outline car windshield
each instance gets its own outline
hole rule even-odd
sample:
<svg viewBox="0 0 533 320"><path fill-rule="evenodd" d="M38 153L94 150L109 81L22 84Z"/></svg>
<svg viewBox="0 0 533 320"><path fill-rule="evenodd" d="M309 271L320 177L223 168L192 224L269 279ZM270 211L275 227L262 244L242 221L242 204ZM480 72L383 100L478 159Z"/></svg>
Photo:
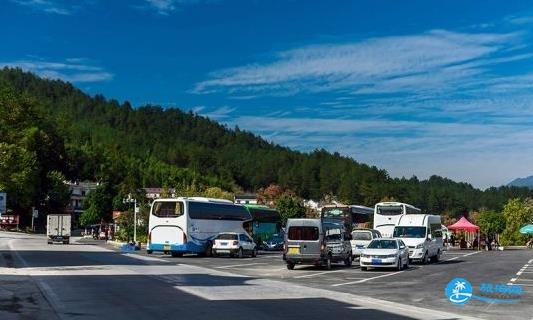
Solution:
<svg viewBox="0 0 533 320"><path fill-rule="evenodd" d="M219 234L216 239L221 240L237 240L237 234Z"/></svg>
<svg viewBox="0 0 533 320"><path fill-rule="evenodd" d="M353 232L352 233L352 239L355 240L372 240L371 232L367 231L355 231Z"/></svg>
<svg viewBox="0 0 533 320"><path fill-rule="evenodd" d="M396 228L395 226L393 237L404 238L425 238L426 236L426 227L415 227L397 226Z"/></svg>
<svg viewBox="0 0 533 320"><path fill-rule="evenodd" d="M370 249L397 249L397 242L394 240L373 240L368 246L367 248Z"/></svg>

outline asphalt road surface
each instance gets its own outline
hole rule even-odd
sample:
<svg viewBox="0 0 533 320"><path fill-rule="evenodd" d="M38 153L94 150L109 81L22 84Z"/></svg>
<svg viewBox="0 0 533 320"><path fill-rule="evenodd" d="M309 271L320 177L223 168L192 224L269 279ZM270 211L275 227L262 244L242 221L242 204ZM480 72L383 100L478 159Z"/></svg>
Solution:
<svg viewBox="0 0 533 320"><path fill-rule="evenodd" d="M449 251L440 263L428 265L413 265L407 270L399 272L391 270L361 271L357 263L349 269L339 264L329 271L314 267L298 266L292 272L286 269L279 253L264 253L255 258L200 258L193 256L178 258L142 253L121 253L100 241L76 240L70 245L47 245L43 236L0 232L0 319L274 319L326 319L331 317L374 319L455 319L459 318L510 319L533 319L533 250L511 250L498 252ZM519 302L512 304L497 304L471 300L464 306L452 305L444 295L444 288L449 281L457 277L467 278L476 288L482 283L521 285L524 291Z"/></svg>

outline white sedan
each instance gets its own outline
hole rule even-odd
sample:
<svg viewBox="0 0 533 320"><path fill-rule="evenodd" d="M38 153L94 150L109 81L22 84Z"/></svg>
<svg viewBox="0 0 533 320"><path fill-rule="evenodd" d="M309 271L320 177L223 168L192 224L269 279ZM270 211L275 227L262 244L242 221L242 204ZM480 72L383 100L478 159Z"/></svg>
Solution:
<svg viewBox="0 0 533 320"><path fill-rule="evenodd" d="M213 255L216 256L224 254L229 254L231 257L236 256L242 258L246 253L252 257L257 257L257 249L256 245L252 239L247 234L243 233L237 233L229 232L227 233L220 233L214 240L212 248Z"/></svg>
<svg viewBox="0 0 533 320"><path fill-rule="evenodd" d="M392 268L396 268L398 271L408 267L409 261L409 252L407 247L401 239L383 238L379 238L371 241L367 248L363 250L360 260L360 264L361 270L365 271L368 267L377 268L385 267Z"/></svg>

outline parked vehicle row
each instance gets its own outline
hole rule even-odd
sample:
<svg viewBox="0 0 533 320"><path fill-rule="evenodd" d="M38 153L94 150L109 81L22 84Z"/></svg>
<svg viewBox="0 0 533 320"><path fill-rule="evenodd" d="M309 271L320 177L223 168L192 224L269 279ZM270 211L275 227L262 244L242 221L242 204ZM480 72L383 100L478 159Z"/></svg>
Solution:
<svg viewBox="0 0 533 320"><path fill-rule="evenodd" d="M247 208L227 200L193 197L182 197L170 199L158 199L153 202L150 213L147 252L152 253L156 251L178 256L188 253L210 256L227 255L233 257L256 256L259 249L268 250L283 250L283 257L289 270L300 264L308 264L325 267L330 270L333 263L341 263L350 267L354 259L358 258L362 269L383 267L404 268L412 261L420 261L426 263L439 260L443 247L440 216L420 214L420 210L410 205L394 202L387 202L376 204L374 212L374 223L378 229L352 229L358 214L365 214L365 219L369 220L370 209L358 206L340 207L328 207L319 219L289 219L282 233L272 233L272 217L273 213L261 207ZM257 231L261 230L266 238L256 243L248 231L253 220ZM268 213L269 219L262 222L255 221L252 212L257 216L262 212ZM379 229L386 232L386 237Z"/></svg>

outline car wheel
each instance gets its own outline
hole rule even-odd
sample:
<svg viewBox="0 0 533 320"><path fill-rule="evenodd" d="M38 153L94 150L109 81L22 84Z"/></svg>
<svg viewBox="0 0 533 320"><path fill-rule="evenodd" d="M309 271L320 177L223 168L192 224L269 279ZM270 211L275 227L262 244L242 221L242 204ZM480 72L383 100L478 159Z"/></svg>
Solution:
<svg viewBox="0 0 533 320"><path fill-rule="evenodd" d="M152 254L153 252L153 250L147 250L147 254Z"/></svg>
<svg viewBox="0 0 533 320"><path fill-rule="evenodd" d="M363 271L367 271L367 267L361 267L362 272Z"/></svg>
<svg viewBox="0 0 533 320"><path fill-rule="evenodd" d="M352 265L352 258L351 253L344 261L345 266L347 267L351 267Z"/></svg>
<svg viewBox="0 0 533 320"><path fill-rule="evenodd" d="M409 259L406 259L404 267L404 269L409 269Z"/></svg>
<svg viewBox="0 0 533 320"><path fill-rule="evenodd" d="M429 265L429 257L428 252L425 252L423 259L422 258L422 263L427 265L428 263Z"/></svg>
<svg viewBox="0 0 533 320"><path fill-rule="evenodd" d="M327 260L326 261L326 268L327 270L331 270L332 266L331 261L331 256L328 256Z"/></svg>
<svg viewBox="0 0 533 320"><path fill-rule="evenodd" d="M256 257L258 252L256 248L254 248L252 252L252 257L256 258L254 257Z"/></svg>
<svg viewBox="0 0 533 320"><path fill-rule="evenodd" d="M401 271L403 266L403 264L401 258L398 259L396 270L397 269L399 271Z"/></svg>
<svg viewBox="0 0 533 320"><path fill-rule="evenodd" d="M239 248L238 254L238 258L242 258L244 257L244 253L242 248L243 247Z"/></svg>
<svg viewBox="0 0 533 320"><path fill-rule="evenodd" d="M295 264L291 263L287 263L287 269L289 270L293 270L295 266Z"/></svg>
<svg viewBox="0 0 533 320"><path fill-rule="evenodd" d="M439 249L437 254L434 259L434 262L437 262L435 263L439 262L441 253L440 249Z"/></svg>

